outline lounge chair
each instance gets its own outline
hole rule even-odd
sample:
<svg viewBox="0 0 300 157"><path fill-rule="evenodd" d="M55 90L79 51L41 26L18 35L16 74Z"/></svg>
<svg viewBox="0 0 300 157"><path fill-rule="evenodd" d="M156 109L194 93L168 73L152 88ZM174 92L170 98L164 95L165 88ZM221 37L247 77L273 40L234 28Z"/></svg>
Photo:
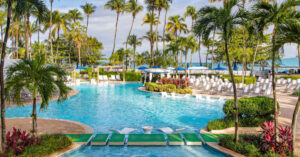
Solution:
<svg viewBox="0 0 300 157"><path fill-rule="evenodd" d="M99 75L99 81L103 81L104 79L103 80L103 75Z"/></svg>
<svg viewBox="0 0 300 157"><path fill-rule="evenodd" d="M107 75L103 75L103 81L108 81L108 79Z"/></svg>
<svg viewBox="0 0 300 157"><path fill-rule="evenodd" d="M121 81L120 75L116 75L116 79L117 81Z"/></svg>
<svg viewBox="0 0 300 157"><path fill-rule="evenodd" d="M157 129L159 130L165 133L165 134L178 133L182 132L182 131L186 129L184 128L183 128L172 130L174 129L167 127L163 127L165 128L161 128Z"/></svg>
<svg viewBox="0 0 300 157"><path fill-rule="evenodd" d="M112 129L108 129L115 132L119 134L129 134L131 132L136 131L136 129L130 128L124 128L121 130L110 128Z"/></svg>
<svg viewBox="0 0 300 157"><path fill-rule="evenodd" d="M111 75L110 80L112 81L116 81L116 79L115 75Z"/></svg>

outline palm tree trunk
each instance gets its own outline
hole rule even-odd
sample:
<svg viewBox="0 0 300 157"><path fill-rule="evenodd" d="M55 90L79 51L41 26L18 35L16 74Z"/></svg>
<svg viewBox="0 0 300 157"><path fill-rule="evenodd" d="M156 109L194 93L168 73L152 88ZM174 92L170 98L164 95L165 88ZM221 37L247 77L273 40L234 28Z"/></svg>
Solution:
<svg viewBox="0 0 300 157"><path fill-rule="evenodd" d="M185 54L185 80L187 77L187 51ZM185 82L187 83L187 81ZM186 84L186 85L187 85L188 84Z"/></svg>
<svg viewBox="0 0 300 157"><path fill-rule="evenodd" d="M198 44L199 48L198 55L199 53L199 57L200 67L202 65L201 56L201 37L199 35L199 40Z"/></svg>
<svg viewBox="0 0 300 157"><path fill-rule="evenodd" d="M165 49L165 36L166 32L165 34L166 30L167 16L168 9L166 9L165 12L164 26L163 29L163 52Z"/></svg>
<svg viewBox="0 0 300 157"><path fill-rule="evenodd" d="M78 55L79 65L82 66L81 61L81 48L82 47L78 46Z"/></svg>
<svg viewBox="0 0 300 157"><path fill-rule="evenodd" d="M136 54L135 56L136 52L136 46L134 46L134 54L133 58L134 64L134 71L135 73L136 65Z"/></svg>
<svg viewBox="0 0 300 157"><path fill-rule="evenodd" d="M1 147L3 151L5 149L6 135L6 131L5 114L5 97L4 74L4 69L6 50L7 43L9 35L10 24L12 11L12 6L11 1L8 1L7 6L7 21L5 35L4 40L2 44L1 61L0 79L1 85Z"/></svg>
<svg viewBox="0 0 300 157"><path fill-rule="evenodd" d="M38 89L34 89L33 98L33 105L32 120L32 131L35 136L37 135L37 120L36 105L37 90Z"/></svg>
<svg viewBox="0 0 300 157"><path fill-rule="evenodd" d="M278 124L278 112L277 97L276 90L275 73L275 64L276 52L274 48L276 40L276 26L274 26L272 38L273 49L272 50L272 65L271 69L272 73L272 81L273 93L274 113L274 128L277 128ZM276 142L278 141L277 138L278 133L277 129L274 129L275 134L275 138Z"/></svg>
<svg viewBox="0 0 300 157"><path fill-rule="evenodd" d="M114 40L114 41L112 53L113 54L115 50L116 39L117 35L117 29L118 25L119 15L121 13L117 12L117 18L115 26Z"/></svg>
<svg viewBox="0 0 300 157"><path fill-rule="evenodd" d="M250 76L253 76L254 69L254 65L256 60L256 55L258 51L258 48L260 40L258 39L256 47L254 54L254 56L252 64L251 72Z"/></svg>
<svg viewBox="0 0 300 157"><path fill-rule="evenodd" d="M87 16L87 21L86 34L88 32L89 20L90 15L88 13Z"/></svg>
<svg viewBox="0 0 300 157"><path fill-rule="evenodd" d="M57 63L57 60L59 48L59 43L60 35L59 37L60 27L58 27L57 32L57 40L56 45L57 43L56 50L55 63Z"/></svg>
<svg viewBox="0 0 300 157"><path fill-rule="evenodd" d="M28 27L29 29L28 20L28 16L26 15L25 19L24 17L24 22L25 36L25 58L28 58Z"/></svg>
<svg viewBox="0 0 300 157"><path fill-rule="evenodd" d="M1 42L3 42L3 26L2 25L0 26L1 32Z"/></svg>
<svg viewBox="0 0 300 157"><path fill-rule="evenodd" d="M16 57L18 60L19 55L18 57L19 44L18 46L19 38L19 31L18 18L16 21L17 28L16 33L16 47L15 45L16 49Z"/></svg>
<svg viewBox="0 0 300 157"><path fill-rule="evenodd" d="M210 46L206 47L208 48L208 51L206 55L206 66L208 66L208 55L210 50Z"/></svg>
<svg viewBox="0 0 300 157"><path fill-rule="evenodd" d="M228 44L226 38L225 41L225 50L227 62L229 71L233 86L234 94L234 101L235 109L234 107L235 115L235 141L237 144L239 140L238 129L238 104L237 91L236 87L235 80L232 67L231 64L228 51ZM223 33L226 34L226 31Z"/></svg>
<svg viewBox="0 0 300 157"><path fill-rule="evenodd" d="M133 15L133 17L130 29L127 39L126 44L125 48L126 46L126 50L127 49L129 37L130 37L133 27L135 19L135 15Z"/></svg>
<svg viewBox="0 0 300 157"><path fill-rule="evenodd" d="M150 27L150 32L151 38L150 43L150 47L151 61L151 67L155 66L154 65L154 57L153 48L154 46L152 36L153 28L153 24L154 20L153 22L154 18L154 9L152 6L152 12L151 10L152 15L151 13L152 18L151 16Z"/></svg>
<svg viewBox="0 0 300 157"><path fill-rule="evenodd" d="M214 57L214 52L215 38L215 33L216 29L215 27L213 34L213 39L212 46L212 50L211 54L212 60L211 58L212 64L211 68L213 71Z"/></svg>
<svg viewBox="0 0 300 157"><path fill-rule="evenodd" d="M53 57L54 59L53 52L53 48L52 37L51 33L52 35L52 14L53 4L53 0L50 0L51 7L50 8L50 19L49 34L50 47L51 55L51 63L53 63Z"/></svg>
<svg viewBox="0 0 300 157"><path fill-rule="evenodd" d="M161 10L159 10L158 13L158 20L156 26L156 51L158 51L158 27L160 20L160 16Z"/></svg>
<svg viewBox="0 0 300 157"><path fill-rule="evenodd" d="M69 41L69 52L68 56L69 60L69 64L71 64L71 54L72 46L71 48L72 44L71 46L71 41Z"/></svg>
<svg viewBox="0 0 300 157"><path fill-rule="evenodd" d="M295 156L294 150L295 152L296 144L296 129L297 119L300 107L300 96L298 96L298 100L294 110L292 121L291 129L292 133L292 146L293 146L292 150L292 154L294 154Z"/></svg>

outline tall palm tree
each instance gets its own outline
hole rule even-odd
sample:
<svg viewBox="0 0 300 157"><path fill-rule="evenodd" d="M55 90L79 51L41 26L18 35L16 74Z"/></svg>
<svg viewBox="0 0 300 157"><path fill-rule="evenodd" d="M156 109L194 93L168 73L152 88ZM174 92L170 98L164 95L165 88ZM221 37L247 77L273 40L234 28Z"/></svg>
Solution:
<svg viewBox="0 0 300 157"><path fill-rule="evenodd" d="M184 22L184 19L178 15L177 16L173 16L169 17L169 22L167 24L167 32L169 32L173 34L174 34L175 38L178 39L178 35L179 36L181 32L187 33L188 31L187 26ZM182 66L182 56L180 52L180 62Z"/></svg>
<svg viewBox="0 0 300 157"><path fill-rule="evenodd" d="M220 19L222 19L219 26L223 34L222 35L222 39L224 40L225 48L226 59L228 66L229 71L233 86L234 94L234 102L235 108L234 106L235 114L235 140L236 144L239 140L238 131L238 102L237 93L236 84L234 76L233 71L231 64L231 58L229 55L228 45L231 39L233 31L234 26L235 28L235 23L236 15L233 10L233 8L237 6L237 0L230 0L226 3L225 1L223 4L223 8L220 8L220 14L218 14Z"/></svg>
<svg viewBox="0 0 300 157"><path fill-rule="evenodd" d="M171 52L174 58L176 71L176 79L178 75L178 63L179 65L178 57L178 53L181 49L180 46L180 42L179 40L175 40L175 42L171 42L171 43L167 45L166 52Z"/></svg>
<svg viewBox="0 0 300 157"><path fill-rule="evenodd" d="M203 30L203 38L207 39L208 37L209 39L212 32L213 38L212 36L211 59L212 67L211 67L213 70L214 58L214 54L215 38L216 32L218 27L220 23L223 19L220 19L221 16L219 15L220 13L218 8L209 6L207 7L201 8L199 12L200 14L200 19L197 21L200 23L199 27L202 27L201 30Z"/></svg>
<svg viewBox="0 0 300 157"><path fill-rule="evenodd" d="M58 11L54 11L53 14L53 23L54 27L52 32L54 33L50 35L52 35L55 39L56 34L55 36L56 32L57 34L57 39L56 48L56 52L55 56L54 63L57 63L58 52L59 48L60 32L61 28L63 30L64 34L67 34L68 32L67 27L68 25L66 17L63 13L63 15Z"/></svg>
<svg viewBox="0 0 300 157"><path fill-rule="evenodd" d="M71 9L73 10L69 10L68 15L68 16L73 22L74 23L75 23L79 20L80 21L84 20L83 19L81 12L77 9Z"/></svg>
<svg viewBox="0 0 300 157"><path fill-rule="evenodd" d="M1 59L0 68L1 66L0 72L1 98L1 140L2 150L4 150L5 146L6 127L5 122L5 94L4 75L4 68L6 52L6 48L9 35L10 27L11 24L12 10L13 5L15 5L17 14L18 13L20 13L20 11L23 6L22 6L24 1L32 3L39 11L41 13L45 12L45 9L43 1L37 0L34 1L30 0L19 1L13 0L5 0L5 7L7 10L7 17L5 34L3 44L2 42Z"/></svg>
<svg viewBox="0 0 300 157"><path fill-rule="evenodd" d="M160 18L161 12L165 5L166 1L164 0L157 0L155 6L156 4L156 8L158 12L158 22L156 24L156 40L155 38L156 42L156 51L158 51L158 37L157 39L158 35L158 27L160 22Z"/></svg>
<svg viewBox="0 0 300 157"><path fill-rule="evenodd" d="M86 37L85 28L86 27L81 26L79 22L75 22L77 23L73 23L71 27L71 31L70 34L72 37L73 42L77 43L76 44L76 45L78 52L78 62L80 66L82 66L81 59L81 47L82 43Z"/></svg>
<svg viewBox="0 0 300 157"><path fill-rule="evenodd" d="M279 25L287 23L291 20L298 20L297 13L293 8L296 4L296 0L287 0L280 4L276 2L270 3L269 3L261 1L254 5L254 13L255 11L257 17L261 17L267 24L271 24L275 27L273 27L272 38L272 51L271 55L272 61L272 65L271 69L272 73L272 86L273 90L274 108L274 127L277 128L278 124L278 119L279 115L278 110L278 106L276 90L275 71L275 62L278 55L277 52L278 52L276 48L277 34L278 29ZM277 137L278 133L277 129L275 129L275 133L276 141L277 143Z"/></svg>
<svg viewBox="0 0 300 157"><path fill-rule="evenodd" d="M130 38L134 23L136 16L139 12L143 11L143 6L138 4L138 0L129 0L126 6L126 11L132 14L132 21L129 33L127 39L127 41L129 41L129 37ZM127 44L128 44L126 41L126 50L127 48Z"/></svg>
<svg viewBox="0 0 300 157"><path fill-rule="evenodd" d="M154 12L156 8L157 10L156 1L158 0L145 0L145 4L147 5L147 8L150 13L149 15L151 15L151 18L149 18L150 20L150 29L149 33L152 34L153 32L154 18L155 14ZM151 67L154 66L154 55L153 51L154 45L154 40L151 40L150 43L150 47L151 61L151 65L150 65Z"/></svg>
<svg viewBox="0 0 300 157"><path fill-rule="evenodd" d="M300 25L299 21L294 21L292 20L278 26L278 38L276 42L276 49L278 49L284 45L286 43L295 43L299 45L300 45ZM300 108L300 97L299 95L297 103L295 107L293 115L291 128L292 132L292 138L293 136L292 142L293 150L292 148L293 154L296 147L296 129L297 119ZM298 57L300 63L300 50L298 46ZM298 13L298 16L300 16L300 13Z"/></svg>
<svg viewBox="0 0 300 157"><path fill-rule="evenodd" d="M134 66L134 70L136 66L135 58L136 54L136 50L137 46L141 46L142 44L141 40L139 38L138 39L136 35L130 35L128 39L127 43L133 47L133 54Z"/></svg>
<svg viewBox="0 0 300 157"><path fill-rule="evenodd" d="M194 27L195 20L196 20L198 15L196 11L196 8L193 6L189 6L186 8L186 12L185 12L183 17L186 18L187 17L191 17L192 21L191 28L191 32Z"/></svg>
<svg viewBox="0 0 300 157"><path fill-rule="evenodd" d="M164 0L164 7L163 7L165 11L164 23L163 30L163 40L162 38L163 42L163 52L165 49L165 44L166 30L167 18L167 14L170 7L170 5L172 2L172 0Z"/></svg>
<svg viewBox="0 0 300 157"><path fill-rule="evenodd" d="M53 43L51 33L52 35L52 18L53 4L54 0L50 0L50 20L49 24L50 22L49 33L49 39L50 45L51 57L51 61L53 64L53 57L54 59L53 54Z"/></svg>
<svg viewBox="0 0 300 157"><path fill-rule="evenodd" d="M91 3L86 3L85 5L81 5L81 7L86 15L87 17L86 32L88 31L89 22L89 18L91 14L93 14L96 10L96 6L95 6Z"/></svg>
<svg viewBox="0 0 300 157"><path fill-rule="evenodd" d="M122 14L125 10L126 6L125 0L109 0L104 6L105 9L109 9L113 11L116 11L117 15L116 23L115 27L114 40L112 54L114 53L115 49L117 35L119 16L121 12Z"/></svg>
<svg viewBox="0 0 300 157"><path fill-rule="evenodd" d="M40 109L46 109L51 98L55 95L56 91L59 91L58 102L61 102L61 100L66 99L70 88L65 85L66 78L67 74L62 68L56 65L45 65L43 57L38 56L33 59L24 59L8 68L7 74L7 78L6 82L7 86L6 89L7 95L11 94L14 101L18 104L22 104L21 95L21 91L25 89L30 90L33 94L33 111L31 116L32 118L32 130L35 135L37 135L37 120L36 105L37 95L41 95L42 101ZM53 78L57 76L57 79Z"/></svg>

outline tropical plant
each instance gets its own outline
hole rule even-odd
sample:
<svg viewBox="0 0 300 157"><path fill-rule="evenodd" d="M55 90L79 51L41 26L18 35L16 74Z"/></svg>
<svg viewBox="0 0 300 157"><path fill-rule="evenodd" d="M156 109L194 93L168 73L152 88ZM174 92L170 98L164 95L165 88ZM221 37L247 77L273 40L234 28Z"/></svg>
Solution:
<svg viewBox="0 0 300 157"><path fill-rule="evenodd" d="M81 5L81 7L86 15L87 17L86 32L88 31L89 21L90 15L94 13L96 10L96 6L95 6L91 3L86 3L85 5Z"/></svg>
<svg viewBox="0 0 300 157"><path fill-rule="evenodd" d="M128 39L127 43L133 47L133 56L134 64L134 68L135 70L136 64L135 60L136 54L136 50L137 46L141 46L142 44L141 40L139 38L138 39L136 35L130 35Z"/></svg>
<svg viewBox="0 0 300 157"><path fill-rule="evenodd" d="M276 91L275 70L275 62L278 57L278 49L276 41L278 40L278 34L277 36L279 24L280 25L286 23L287 23L291 20L299 20L299 17L297 17L297 12L292 8L297 4L295 0L288 0L279 4L278 2L269 3L261 1L254 5L254 12L257 14L254 16L262 18L267 24L273 24L272 39L272 51L271 55L272 61L272 65L271 69L272 73L272 87L273 91L274 107L274 122L275 128L277 128L278 122L279 112L278 114L277 97ZM275 130L275 138L277 141L277 130Z"/></svg>
<svg viewBox="0 0 300 157"><path fill-rule="evenodd" d="M73 23L71 27L71 31L70 33L72 37L73 42L77 43L76 44L76 45L78 52L78 62L80 66L82 65L81 60L81 49L82 43L86 37L87 36L85 32L85 27L83 26L78 22L74 23Z"/></svg>
<svg viewBox="0 0 300 157"><path fill-rule="evenodd" d="M187 31L187 25L184 23L184 19L182 18L178 15L177 16L173 16L169 17L169 22L167 24L167 29L166 27L167 33L169 32L173 34L174 36L175 34L175 38L178 38L178 34L179 36L181 32L187 33L188 29Z"/></svg>
<svg viewBox="0 0 300 157"><path fill-rule="evenodd" d="M178 63L179 65L178 61L179 63L178 58L178 54L181 49L180 46L180 41L176 40L178 41L172 42L168 45L167 44L166 52L171 52L174 58L176 71L176 77L177 79L178 71Z"/></svg>
<svg viewBox="0 0 300 157"><path fill-rule="evenodd" d="M6 20L5 19L7 15L5 14L7 13L1 10L0 13L0 31L1 41L3 41L3 37L4 33L3 35L4 31L3 33L3 27L6 23Z"/></svg>
<svg viewBox="0 0 300 157"><path fill-rule="evenodd" d="M190 31L192 31L194 27L195 20L197 19L198 14L196 12L196 8L193 6L189 6L186 8L186 12L185 12L183 17L185 18L190 17L191 17L192 20L191 29Z"/></svg>
<svg viewBox="0 0 300 157"><path fill-rule="evenodd" d="M134 23L136 16L139 12L143 11L143 6L138 4L138 1L136 0L129 0L126 6L126 11L132 14L132 21L129 33L127 38L126 47L125 47L127 50L127 45L129 41L129 37L130 38Z"/></svg>
<svg viewBox="0 0 300 157"><path fill-rule="evenodd" d="M1 142L2 148L2 150L4 150L5 144L6 139L5 138L6 133L5 116L5 94L4 75L4 68L6 52L7 42L9 37L9 33L10 29L11 21L13 6L14 5L19 15L21 13L21 9L24 2L28 2L35 6L39 11L40 15L41 14L46 11L44 9L44 7L40 7L40 6L44 6L42 1L34 0L36 1L27 0L21 1L9 0L5 0L4 6L7 10L7 17L5 34L3 43L2 44L1 60L0 67L1 67L0 71L0 75L1 95L1 138L2 144Z"/></svg>
<svg viewBox="0 0 300 157"><path fill-rule="evenodd" d="M167 19L167 15L170 5L172 2L172 0L164 0L164 7L163 7L165 10L164 24L163 29L163 39L162 37L163 43L163 52L165 49L165 43L166 29Z"/></svg>
<svg viewBox="0 0 300 157"><path fill-rule="evenodd" d="M109 0L104 6L105 9L109 9L113 11L116 11L117 15L116 23L115 27L114 40L112 54L113 54L115 50L116 40L118 27L119 15L125 11L126 5L125 0Z"/></svg>
<svg viewBox="0 0 300 157"><path fill-rule="evenodd" d="M21 92L25 89L27 89L33 93L32 97L33 99L33 112L31 116L32 118L32 131L35 136L37 133L37 115L36 110L37 100L37 96L40 95L42 100L41 104L40 109L46 109L50 100L55 94L58 90L58 102L67 98L68 93L70 88L66 86L64 82L65 82L67 74L62 68L57 65L44 65L44 59L46 58L37 55L34 59L24 59L8 68L6 82L7 86L5 90L8 98L14 101L20 105L23 103L21 97ZM11 97L8 96L11 95Z"/></svg>
<svg viewBox="0 0 300 157"><path fill-rule="evenodd" d="M162 9L165 7L166 0L157 0L155 3L157 11L158 11L158 22L156 24L156 32L155 30L156 34L156 40L155 38L156 42L156 51L158 51L158 28L160 21L160 17Z"/></svg>
<svg viewBox="0 0 300 157"><path fill-rule="evenodd" d="M72 9L71 11L70 9L67 15L69 19L73 21L73 23L76 23L78 21L82 21L83 19L81 12L77 9Z"/></svg>

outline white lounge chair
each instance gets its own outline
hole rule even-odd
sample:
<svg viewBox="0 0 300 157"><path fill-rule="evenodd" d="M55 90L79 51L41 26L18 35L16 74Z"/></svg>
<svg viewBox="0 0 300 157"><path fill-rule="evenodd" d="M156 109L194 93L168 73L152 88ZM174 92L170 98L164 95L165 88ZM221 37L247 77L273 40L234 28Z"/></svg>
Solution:
<svg viewBox="0 0 300 157"><path fill-rule="evenodd" d="M130 128L124 128L121 130L110 128L112 129L108 129L115 132L119 134L128 134L134 131L136 131L136 129Z"/></svg>
<svg viewBox="0 0 300 157"><path fill-rule="evenodd" d="M112 81L116 81L116 79L115 75L111 75L110 80Z"/></svg>
<svg viewBox="0 0 300 157"><path fill-rule="evenodd" d="M120 75L116 75L116 79L117 81L121 81Z"/></svg>
<svg viewBox="0 0 300 157"><path fill-rule="evenodd" d="M108 79L107 75L103 75L103 81L108 81Z"/></svg>
<svg viewBox="0 0 300 157"><path fill-rule="evenodd" d="M98 78L99 76L99 81L103 81L104 79L103 80L103 75L99 75Z"/></svg>
<svg viewBox="0 0 300 157"><path fill-rule="evenodd" d="M161 130L159 131L166 133L164 134L178 133L182 132L182 131L186 129L184 128L183 128L172 130L174 129L167 127L163 127L165 128L160 128L157 130Z"/></svg>

